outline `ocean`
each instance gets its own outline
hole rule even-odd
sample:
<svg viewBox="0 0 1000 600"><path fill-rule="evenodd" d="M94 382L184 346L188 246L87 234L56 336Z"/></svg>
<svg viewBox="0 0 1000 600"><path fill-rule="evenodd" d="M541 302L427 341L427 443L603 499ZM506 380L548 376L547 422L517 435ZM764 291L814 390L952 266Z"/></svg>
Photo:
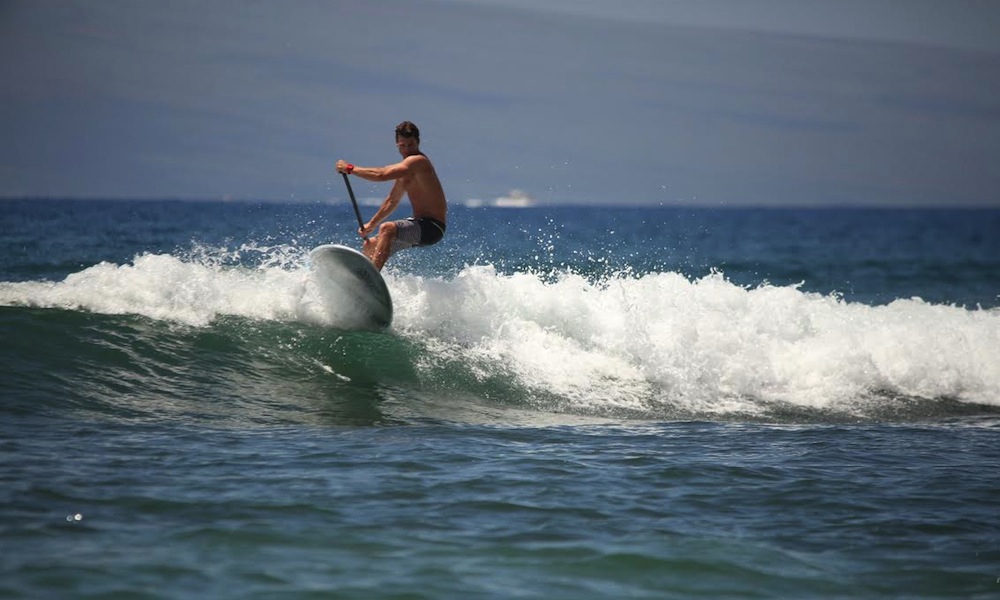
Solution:
<svg viewBox="0 0 1000 600"><path fill-rule="evenodd" d="M1000 598L1000 210L534 207L453 207L442 243L393 256L383 273L395 303L395 320L387 333L344 331L315 292L306 255L320 243L358 244L352 208L343 204L154 201L8 200L0 202L0 598L565 598Z"/></svg>

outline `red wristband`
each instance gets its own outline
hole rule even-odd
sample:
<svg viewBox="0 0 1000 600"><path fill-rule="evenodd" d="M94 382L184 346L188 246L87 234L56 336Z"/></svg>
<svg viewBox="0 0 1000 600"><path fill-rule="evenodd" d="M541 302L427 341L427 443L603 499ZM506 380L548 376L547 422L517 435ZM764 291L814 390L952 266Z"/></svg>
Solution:
<svg viewBox="0 0 1000 600"><path fill-rule="evenodd" d="M346 166L345 170L347 174L352 174L353 171L355 167L353 164L348 163Z"/></svg>

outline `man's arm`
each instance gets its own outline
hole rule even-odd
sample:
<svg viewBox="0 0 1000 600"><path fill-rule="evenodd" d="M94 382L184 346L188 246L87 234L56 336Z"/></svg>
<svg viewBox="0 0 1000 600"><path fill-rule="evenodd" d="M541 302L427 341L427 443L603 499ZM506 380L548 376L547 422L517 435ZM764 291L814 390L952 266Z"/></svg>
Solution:
<svg viewBox="0 0 1000 600"><path fill-rule="evenodd" d="M403 179L411 175L416 164L422 156L411 156L398 163L381 167L364 167L351 165L340 159L336 165L336 170L341 173L345 173L352 174L367 180L378 182Z"/></svg>
<svg viewBox="0 0 1000 600"><path fill-rule="evenodd" d="M362 237L366 237L376 230L379 224L397 208L405 191L405 185L403 179L397 179L389 193L376 213L358 232Z"/></svg>

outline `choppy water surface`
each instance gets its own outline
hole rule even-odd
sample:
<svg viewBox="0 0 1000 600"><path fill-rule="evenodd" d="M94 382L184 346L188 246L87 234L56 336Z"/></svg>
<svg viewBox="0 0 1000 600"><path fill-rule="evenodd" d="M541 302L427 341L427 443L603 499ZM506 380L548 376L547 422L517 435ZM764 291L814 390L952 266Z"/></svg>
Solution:
<svg viewBox="0 0 1000 600"><path fill-rule="evenodd" d="M1000 531L995 522L1000 415L1000 254L997 211L850 211L623 209L453 209L445 243L397 257L385 273L397 313L386 334L344 331L316 293L306 255L319 242L353 243L349 208L333 206L50 201L0 203L0 353L0 468L3 538L11 549L0 560L0 590L9 597L421 597L432 598L777 597L994 597L1000 589Z"/></svg>

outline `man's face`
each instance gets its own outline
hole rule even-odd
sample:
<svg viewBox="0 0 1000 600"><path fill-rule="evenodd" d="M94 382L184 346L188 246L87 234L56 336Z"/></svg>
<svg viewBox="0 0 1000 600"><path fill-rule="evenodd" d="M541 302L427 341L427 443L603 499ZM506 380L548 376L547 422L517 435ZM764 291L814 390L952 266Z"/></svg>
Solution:
<svg viewBox="0 0 1000 600"><path fill-rule="evenodd" d="M396 140L397 149L404 158L419 153L419 141L414 137L404 137L397 135Z"/></svg>

